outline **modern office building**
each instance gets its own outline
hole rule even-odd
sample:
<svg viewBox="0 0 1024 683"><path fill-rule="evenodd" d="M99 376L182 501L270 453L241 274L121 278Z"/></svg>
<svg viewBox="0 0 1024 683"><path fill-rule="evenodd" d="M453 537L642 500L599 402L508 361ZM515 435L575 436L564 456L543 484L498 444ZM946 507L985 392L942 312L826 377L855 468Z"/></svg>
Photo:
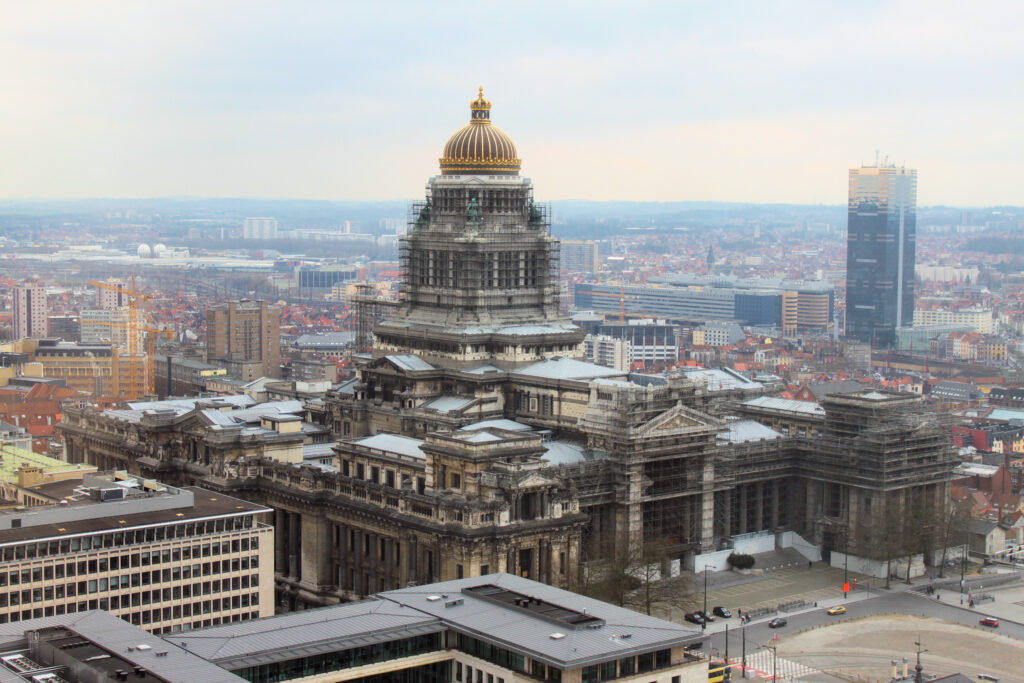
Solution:
<svg viewBox="0 0 1024 683"><path fill-rule="evenodd" d="M278 223L275 218L261 217L245 218L243 225L243 235L244 239L263 240L272 240L278 238Z"/></svg>
<svg viewBox="0 0 1024 683"><path fill-rule="evenodd" d="M84 475L81 480L58 481L29 488L44 497L60 499L60 504L0 511L0 623L102 609L156 633L185 630L273 615L273 529L261 520L268 509L237 498L196 487L178 488L121 472L105 475Z"/></svg>
<svg viewBox="0 0 1024 683"><path fill-rule="evenodd" d="M881 347L892 347L896 341L895 329L914 324L917 171L900 166L880 164L849 170L846 318L846 333L849 337Z"/></svg>
<svg viewBox="0 0 1024 683"><path fill-rule="evenodd" d="M42 618L15 624L0 624L0 680L26 682L56 681L31 677L49 672L63 680L87 681L133 680L191 683L354 681L369 683L520 683L531 681L702 683L708 680L709 661L695 650L703 636L696 630L505 573L383 592L361 601L158 637L104 613L95 611Z"/></svg>
<svg viewBox="0 0 1024 683"><path fill-rule="evenodd" d="M360 274L360 268L354 265L336 264L328 264L324 265L306 265L296 267L295 273L297 285L300 290L322 292L331 291L335 285L356 281Z"/></svg>
<svg viewBox="0 0 1024 683"><path fill-rule="evenodd" d="M80 341L81 328L79 320L76 316L70 315L50 315L48 319L48 336L62 339L66 341Z"/></svg>
<svg viewBox="0 0 1024 683"><path fill-rule="evenodd" d="M41 284L26 284L14 288L13 305L14 339L33 338L41 338L46 336L48 331L48 306L46 290Z"/></svg>
<svg viewBox="0 0 1024 683"><path fill-rule="evenodd" d="M225 364L230 373L245 381L251 381L262 376L277 377L280 372L280 309L264 301L252 300L241 300L212 307L206 312L207 334L206 362L216 364Z"/></svg>
<svg viewBox="0 0 1024 683"><path fill-rule="evenodd" d="M599 252L597 243L590 240L585 241L563 240L561 244L561 269L568 273L577 273L594 274L600 271Z"/></svg>
<svg viewBox="0 0 1024 683"><path fill-rule="evenodd" d="M959 308L951 307L930 307L914 309L914 326L955 325L968 327L969 331L973 331L985 334L993 334L995 330L995 321L993 310L976 307Z"/></svg>
<svg viewBox="0 0 1024 683"><path fill-rule="evenodd" d="M674 321L697 322L740 322L750 325L774 327L793 335L805 332L826 332L831 329L834 306L834 287L826 281L790 281L778 279L751 278L747 279L724 276L705 277L690 275L679 275L667 278L653 279L646 285L623 285L579 283L574 286L574 306L578 309L640 317L663 317Z"/></svg>

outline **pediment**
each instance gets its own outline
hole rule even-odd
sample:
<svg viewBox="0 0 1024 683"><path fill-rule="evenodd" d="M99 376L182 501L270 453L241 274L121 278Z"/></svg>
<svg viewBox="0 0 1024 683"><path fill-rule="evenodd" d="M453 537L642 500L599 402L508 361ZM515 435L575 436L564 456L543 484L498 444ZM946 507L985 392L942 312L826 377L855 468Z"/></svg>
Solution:
<svg viewBox="0 0 1024 683"><path fill-rule="evenodd" d="M642 425L638 430L641 433L649 435L670 434L710 426L718 422L713 418L678 404Z"/></svg>
<svg viewBox="0 0 1024 683"><path fill-rule="evenodd" d="M558 485L557 481L539 472L530 472L517 482L517 488L525 488L544 487Z"/></svg>

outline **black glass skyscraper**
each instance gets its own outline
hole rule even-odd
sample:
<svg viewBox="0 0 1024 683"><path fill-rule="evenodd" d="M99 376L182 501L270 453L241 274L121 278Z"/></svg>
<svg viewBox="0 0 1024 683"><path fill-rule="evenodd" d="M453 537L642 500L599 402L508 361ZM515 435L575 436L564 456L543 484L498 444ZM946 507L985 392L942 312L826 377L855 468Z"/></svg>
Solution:
<svg viewBox="0 0 1024 683"><path fill-rule="evenodd" d="M846 316L846 334L851 338L871 343L878 348L894 346L896 328L913 324L916 232L916 202L917 170L882 164L850 170L849 181Z"/></svg>

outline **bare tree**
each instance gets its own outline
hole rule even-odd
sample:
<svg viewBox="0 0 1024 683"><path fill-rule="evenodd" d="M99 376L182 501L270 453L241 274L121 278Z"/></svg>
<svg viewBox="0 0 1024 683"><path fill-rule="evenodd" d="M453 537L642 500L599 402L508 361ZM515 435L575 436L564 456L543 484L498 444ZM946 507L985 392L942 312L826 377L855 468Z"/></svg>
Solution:
<svg viewBox="0 0 1024 683"><path fill-rule="evenodd" d="M682 573L673 577L670 572L672 556L668 544L660 541L652 541L638 545L625 543L619 545L603 559L588 566L577 588L581 592L592 597L650 614L657 608L669 610L673 608L686 609L692 602L694 596L692 576Z"/></svg>
<svg viewBox="0 0 1024 683"><path fill-rule="evenodd" d="M951 542L955 541L959 546L966 543L968 526L971 518L970 508L966 501L957 500L951 497L943 503L939 516L939 526L941 531L942 545L942 557L939 572L939 577L944 577L945 568L947 560L947 552Z"/></svg>
<svg viewBox="0 0 1024 683"><path fill-rule="evenodd" d="M868 531L868 537L862 547L870 549L870 554L876 559L886 561L886 590L891 587L892 561L903 554L904 542L904 515L897 498L886 496L881 501L881 509L874 515Z"/></svg>

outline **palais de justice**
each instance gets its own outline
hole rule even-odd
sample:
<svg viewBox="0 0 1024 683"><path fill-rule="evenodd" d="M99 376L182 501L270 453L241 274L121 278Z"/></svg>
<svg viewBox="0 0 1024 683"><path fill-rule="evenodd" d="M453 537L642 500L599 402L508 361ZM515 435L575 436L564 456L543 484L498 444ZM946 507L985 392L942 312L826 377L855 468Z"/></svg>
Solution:
<svg viewBox="0 0 1024 683"><path fill-rule="evenodd" d="M356 356L357 375L321 396L258 404L231 397L138 403L121 410L68 409L61 428L68 460L118 468L178 485L195 485L255 502L275 510L275 568L279 605L286 610L326 604L409 585L505 571L570 589L587 563L623 547L658 539L684 567L751 534L793 531L820 548L871 555L874 518L888 506L916 501L933 508L945 500L955 460L944 432L915 395L867 391L828 397L817 410L802 410L770 396L773 380L717 370L655 376L622 372L581 360L584 333L559 312L559 243L550 235L547 206L536 202L511 138L491 122L491 105L481 94L470 104L470 122L449 138L440 159L440 174L427 181L425 201L415 204L401 254L405 275L400 306L375 326L372 350ZM311 462L303 453L330 438L329 465Z"/></svg>

